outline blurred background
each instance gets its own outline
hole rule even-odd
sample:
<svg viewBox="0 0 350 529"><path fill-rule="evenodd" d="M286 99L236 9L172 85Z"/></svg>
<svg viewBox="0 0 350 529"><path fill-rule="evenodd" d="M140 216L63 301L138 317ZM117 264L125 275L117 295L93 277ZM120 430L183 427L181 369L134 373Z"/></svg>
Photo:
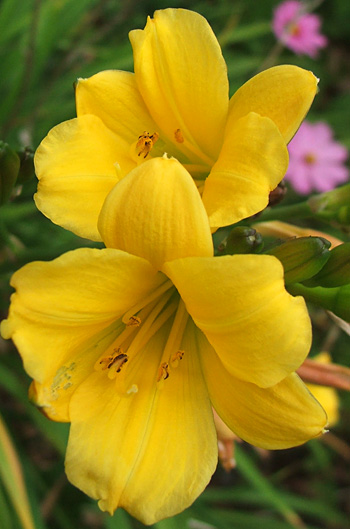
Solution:
<svg viewBox="0 0 350 529"><path fill-rule="evenodd" d="M31 167L31 153L54 125L75 116L73 84L77 77L86 77L105 69L133 70L132 50L128 38L130 29L143 28L147 19L157 8L182 7L197 11L207 18L219 40L227 63L231 95L241 85L260 70L276 64L294 64L313 71L320 80L320 90L308 116L309 123L324 122L330 127L335 140L348 150L350 146L350 4L349 0L328 0L306 4L308 8L320 17L320 31L327 40L313 57L306 53L297 54L277 37L272 28L274 10L281 3L270 0L179 1L175 3L152 0L137 1L133 0L0 0L0 139L27 160L9 201L0 207L0 319L6 318L11 290L9 282L12 273L28 261L51 259L70 249L93 244L53 224L36 209L32 197L36 189L36 180ZM228 470L220 463L208 488L192 507L176 517L154 524L156 529L288 529L292 528L347 529L350 525L350 393L339 390L336 407L339 417L330 433L299 448L276 452L258 450L244 443L236 442L234 454L236 466ZM144 527L121 509L112 517L99 511L97 504L67 482L64 472L64 455L69 425L50 422L28 402L27 393L30 381L23 370L20 358L12 344L0 339L0 529L130 529ZM350 366L349 338L322 309L311 307L314 335L312 356L327 350L335 363ZM290 184L285 200L288 205L304 199ZM348 233L341 232L340 239L349 241Z"/></svg>

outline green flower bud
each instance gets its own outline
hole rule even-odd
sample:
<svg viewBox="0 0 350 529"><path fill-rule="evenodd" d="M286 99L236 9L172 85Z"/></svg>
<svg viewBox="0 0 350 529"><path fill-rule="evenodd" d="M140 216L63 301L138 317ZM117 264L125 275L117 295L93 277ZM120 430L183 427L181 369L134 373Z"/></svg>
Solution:
<svg viewBox="0 0 350 529"><path fill-rule="evenodd" d="M0 205L4 204L10 197L11 193L16 181L20 165L20 161L18 156L15 151L13 151L7 143L0 141Z"/></svg>
<svg viewBox="0 0 350 529"><path fill-rule="evenodd" d="M253 228L241 226L237 226L231 230L227 237L218 247L218 254L221 255L246 254L259 252L263 246L262 236Z"/></svg>
<svg viewBox="0 0 350 529"><path fill-rule="evenodd" d="M330 253L328 249L330 245L329 241L320 237L313 237L302 237L289 240L264 252L265 254L273 255L279 259L284 267L286 284L300 282L310 278L319 272L328 260Z"/></svg>
<svg viewBox="0 0 350 529"><path fill-rule="evenodd" d="M30 180L35 175L34 164L34 153L30 148L25 148L24 150L17 153L20 159L20 167L18 176L16 184L22 184Z"/></svg>
<svg viewBox="0 0 350 529"><path fill-rule="evenodd" d="M293 295L299 295L303 296L305 300L314 303L314 304L332 312L337 316L348 322L350 321L350 284L341 287L333 288L328 288L320 287L310 288L298 283L295 284L288 285L287 290Z"/></svg>
<svg viewBox="0 0 350 529"><path fill-rule="evenodd" d="M337 225L344 226L350 226L350 183L330 191L310 197L307 202L310 208L317 218L328 221L334 221Z"/></svg>
<svg viewBox="0 0 350 529"><path fill-rule="evenodd" d="M336 287L350 284L350 243L345 243L336 247L330 251L329 258L324 267L313 277L305 283L308 286Z"/></svg>

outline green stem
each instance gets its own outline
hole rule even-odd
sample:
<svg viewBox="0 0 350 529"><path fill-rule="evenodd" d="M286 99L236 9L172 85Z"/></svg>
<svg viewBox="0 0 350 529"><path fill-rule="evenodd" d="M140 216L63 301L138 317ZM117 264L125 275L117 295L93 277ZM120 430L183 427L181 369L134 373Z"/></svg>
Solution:
<svg viewBox="0 0 350 529"><path fill-rule="evenodd" d="M275 220L287 220L293 218L306 218L313 217L314 213L311 209L307 201L300 203L282 207L276 207L268 208L263 211L258 218L258 222L264 221Z"/></svg>
<svg viewBox="0 0 350 529"><path fill-rule="evenodd" d="M306 287L299 283L294 283L286 285L288 292L295 296L299 295L303 296L305 300L332 312L346 321L350 321L350 284L339 287L326 288L324 287L312 287L314 288Z"/></svg>
<svg viewBox="0 0 350 529"><path fill-rule="evenodd" d="M2 266L3 260L8 261L8 255L6 255L6 249L12 253L14 253L16 249L16 246L11 238L11 234L2 218L0 216L0 267ZM2 250L5 250L5 255L4 253Z"/></svg>
<svg viewBox="0 0 350 529"><path fill-rule="evenodd" d="M24 203L11 203L0 207L0 218L3 222L7 224L25 217L38 211L36 207L34 202L28 202Z"/></svg>
<svg viewBox="0 0 350 529"><path fill-rule="evenodd" d="M299 283L291 283L293 284L286 285L286 289L294 296L300 295L304 297L306 301L308 301L320 306L331 311L331 307L334 296L334 289L326 289L322 287L315 287L313 288L307 287Z"/></svg>

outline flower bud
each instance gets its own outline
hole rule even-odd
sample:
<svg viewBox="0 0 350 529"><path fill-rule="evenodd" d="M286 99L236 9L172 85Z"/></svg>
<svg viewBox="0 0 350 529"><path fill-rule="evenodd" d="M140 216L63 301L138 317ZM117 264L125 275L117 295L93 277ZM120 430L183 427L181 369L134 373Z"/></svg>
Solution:
<svg viewBox="0 0 350 529"><path fill-rule="evenodd" d="M274 190L270 192L269 197L268 207L272 207L275 206L281 202L284 198L286 194L287 190L286 183L282 180Z"/></svg>
<svg viewBox="0 0 350 529"><path fill-rule="evenodd" d="M302 237L289 240L264 252L265 254L273 255L279 259L284 267L286 284L303 281L310 278L319 272L328 260L330 253L328 249L330 245L329 241L320 237L313 237Z"/></svg>
<svg viewBox="0 0 350 529"><path fill-rule="evenodd" d="M260 251L263 246L262 236L253 228L241 226L237 226L231 230L226 239L218 246L218 255L225 255L255 253Z"/></svg>
<svg viewBox="0 0 350 529"><path fill-rule="evenodd" d="M318 219L319 218L328 221L334 221L337 225L344 226L349 226L350 222L350 183L332 190L318 195L313 196L308 199L308 205Z"/></svg>
<svg viewBox="0 0 350 529"><path fill-rule="evenodd" d="M4 204L10 197L11 193L16 181L20 165L20 161L18 156L15 151L13 151L7 143L0 141L0 205Z"/></svg>
<svg viewBox="0 0 350 529"><path fill-rule="evenodd" d="M26 147L24 150L17 153L20 159L20 167L17 179L17 184L22 184L28 181L35 175L34 162L34 154L32 150Z"/></svg>
<svg viewBox="0 0 350 529"><path fill-rule="evenodd" d="M308 286L336 287L350 284L350 243L343 243L330 251L329 258L324 267L313 277L305 284Z"/></svg>

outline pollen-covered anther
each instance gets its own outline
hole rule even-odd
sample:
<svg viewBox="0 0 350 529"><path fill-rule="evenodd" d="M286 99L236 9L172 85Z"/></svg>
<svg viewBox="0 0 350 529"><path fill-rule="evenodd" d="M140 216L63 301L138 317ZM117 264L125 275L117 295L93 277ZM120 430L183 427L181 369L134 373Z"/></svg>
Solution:
<svg viewBox="0 0 350 529"><path fill-rule="evenodd" d="M112 354L102 358L96 362L95 366L95 370L99 371L100 370L104 371L108 369L108 377L111 379L115 378L116 374L120 372L123 366L128 360L128 355L124 353L120 347L114 349Z"/></svg>
<svg viewBox="0 0 350 529"><path fill-rule="evenodd" d="M184 351L180 350L177 351L177 352L173 354L170 361L171 365L171 367L175 368L178 367L179 363L179 361L183 359L184 353Z"/></svg>
<svg viewBox="0 0 350 529"><path fill-rule="evenodd" d="M140 326L141 322L141 319L139 317L135 316L131 316L126 324L127 327L131 327L132 326L136 327Z"/></svg>
<svg viewBox="0 0 350 529"><path fill-rule="evenodd" d="M174 135L176 142L181 143L185 142L184 141L184 138L181 129L180 130L179 128L175 130Z"/></svg>
<svg viewBox="0 0 350 529"><path fill-rule="evenodd" d="M163 380L166 380L169 376L169 365L167 362L163 362L160 366L158 371L157 382L159 382Z"/></svg>
<svg viewBox="0 0 350 529"><path fill-rule="evenodd" d="M152 149L154 145L159 138L159 134L155 131L151 136L148 132L144 131L143 134L140 135L136 144L136 148L138 151L138 156L144 155L143 156L143 158L146 158L149 153Z"/></svg>
<svg viewBox="0 0 350 529"><path fill-rule="evenodd" d="M115 378L118 373L120 373L121 370L124 365L128 360L128 355L122 352L121 352L115 356L108 366L107 365L109 371L108 374L108 378L113 379ZM119 348L115 351L121 351Z"/></svg>

